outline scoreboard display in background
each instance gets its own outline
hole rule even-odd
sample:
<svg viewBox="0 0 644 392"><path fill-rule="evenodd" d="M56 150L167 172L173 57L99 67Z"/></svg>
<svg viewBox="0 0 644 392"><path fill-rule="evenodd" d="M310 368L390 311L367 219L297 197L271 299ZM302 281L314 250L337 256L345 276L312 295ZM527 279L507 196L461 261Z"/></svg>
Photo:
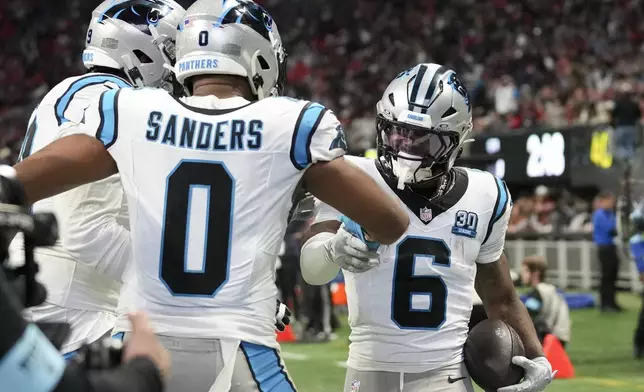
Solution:
<svg viewBox="0 0 644 392"><path fill-rule="evenodd" d="M487 170L508 182L520 184L554 182L568 182L568 150L566 139L561 132L540 132L522 134L479 137L472 143L470 150L472 155L483 156L496 156L495 160L488 164Z"/></svg>
<svg viewBox="0 0 644 392"><path fill-rule="evenodd" d="M613 163L609 144L611 131L610 127L579 127L557 130L547 129L532 131L512 131L502 134L477 136L470 146L470 155L490 158L485 168L507 182L519 185L535 185L545 184L565 186L594 186L603 188L614 182L616 175L619 179L619 172Z"/></svg>

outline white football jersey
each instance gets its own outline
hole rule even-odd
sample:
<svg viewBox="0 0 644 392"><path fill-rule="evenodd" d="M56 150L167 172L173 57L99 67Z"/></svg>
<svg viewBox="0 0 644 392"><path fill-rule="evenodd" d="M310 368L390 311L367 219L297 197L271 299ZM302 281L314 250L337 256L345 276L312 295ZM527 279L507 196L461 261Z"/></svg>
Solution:
<svg viewBox="0 0 644 392"><path fill-rule="evenodd" d="M86 339L93 341L101 337L113 327L115 319L114 313L119 294L121 274L130 257L130 239L128 230L117 222L126 218L127 209L122 208L125 199L118 176L80 187L68 192L34 203L33 210L37 212L52 212L58 217L59 239L55 246L35 249L35 256L41 268L38 277L48 290L47 304L30 309L31 317L36 321L70 322L73 331L63 348L63 352L74 351ZM60 137L59 127L67 123L79 123L85 121L85 109L105 91L131 86L126 81L113 75L98 73L89 73L84 75L66 79L53 88L42 100L32 114L20 155L23 159L48 145ZM11 244L12 259L20 263L24 260L22 235L19 235Z"/></svg>
<svg viewBox="0 0 644 392"><path fill-rule="evenodd" d="M213 96L177 99L162 90L148 89L137 90L123 89L103 94L98 105L100 120L98 127L80 127L80 132L95 134L104 144L116 162L128 200L135 270L135 307L147 312L154 328L158 334L181 337L226 338L276 347L274 324L277 289L274 282L275 264L285 231L293 194L306 168L317 161L329 161L344 155L344 133L334 114L319 104L285 98L268 98L252 103L241 98L219 99ZM127 326L118 324L116 330L127 330Z"/></svg>
<svg viewBox="0 0 644 392"><path fill-rule="evenodd" d="M468 324L472 308L476 263L494 263L502 254L506 230L511 208L511 200L505 184L488 172L462 168L453 168L454 184L444 195L430 201L408 190L398 191L395 182L389 183L381 173L375 159L348 157L350 161L372 176L381 187L398 198L407 208L411 223L406 234L393 245L379 247L380 266L359 275L344 271L351 329L348 365L359 371L423 372L462 361L462 349L468 333ZM317 202L316 222L339 219L340 214L325 203Z"/></svg>

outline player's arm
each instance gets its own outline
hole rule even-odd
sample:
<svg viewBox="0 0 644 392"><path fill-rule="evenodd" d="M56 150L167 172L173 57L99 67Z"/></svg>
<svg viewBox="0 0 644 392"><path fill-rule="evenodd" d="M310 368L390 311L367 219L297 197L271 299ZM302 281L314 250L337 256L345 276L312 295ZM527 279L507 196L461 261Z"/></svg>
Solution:
<svg viewBox="0 0 644 392"><path fill-rule="evenodd" d="M476 290L482 300L484 307L489 318L502 320L513 327L522 339L526 353L526 357L514 357L512 362L524 368L526 372L523 381L519 384L501 388L498 392L532 392L540 391L548 385L552 380L553 375L551 366L544 356L542 347L530 316L525 306L521 301L514 287L511 277L507 259L503 252L505 241L505 236L512 207L511 198L506 186L501 180L496 179L498 193L497 198L483 243L477 259L477 272L475 282Z"/></svg>
<svg viewBox="0 0 644 392"><path fill-rule="evenodd" d="M513 327L522 339L528 359L543 356L543 351L530 316L525 306L520 299L515 289L509 273L508 260L502 253L497 261L490 263L478 265L475 284L476 289L482 300L489 319L500 319Z"/></svg>
<svg viewBox="0 0 644 392"><path fill-rule="evenodd" d="M15 165L18 178L23 185L28 199L31 203L66 191L81 185L97 181L108 177L118 172L116 163L106 148L113 144L116 133L116 110L119 90L111 90L101 95L100 101L88 108L88 113L95 111L99 114L98 126L94 121L79 124L69 123L65 125L60 134L69 135L63 137Z"/></svg>
<svg viewBox="0 0 644 392"><path fill-rule="evenodd" d="M384 192L368 174L341 158L329 162L316 164L307 170L304 177L307 188L317 198L333 207L362 226L372 239L377 242L388 245L393 243L401 237L407 229L409 222L408 216L395 200Z"/></svg>
<svg viewBox="0 0 644 392"><path fill-rule="evenodd" d="M346 148L346 144L342 127L334 114L319 104L308 103L302 110L295 127L291 149L291 160L296 169L305 170L303 178L306 189L319 199L359 224L375 241L385 244L392 244L405 232L409 223L408 216L395 200L383 191L368 174L343 159Z"/></svg>
<svg viewBox="0 0 644 392"><path fill-rule="evenodd" d="M315 222L303 236L300 258L300 266L303 279L308 283L314 285L326 284L336 277L340 269L354 273L360 273L365 272L379 265L379 256L377 252L378 244L364 240L360 228L350 226L356 226L355 222L350 221L339 212L325 203L316 200L316 213Z"/></svg>
<svg viewBox="0 0 644 392"><path fill-rule="evenodd" d="M85 184L100 180L117 173L116 164L101 142L90 136L84 135L74 135L62 138L51 144L15 165L18 177L24 187L28 199L30 203L47 198Z"/></svg>

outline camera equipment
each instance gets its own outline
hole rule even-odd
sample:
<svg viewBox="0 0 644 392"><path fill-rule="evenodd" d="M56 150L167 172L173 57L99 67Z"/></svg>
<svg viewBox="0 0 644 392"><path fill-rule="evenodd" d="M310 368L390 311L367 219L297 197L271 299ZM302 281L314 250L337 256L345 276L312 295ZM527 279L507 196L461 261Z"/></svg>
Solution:
<svg viewBox="0 0 644 392"><path fill-rule="evenodd" d="M46 288L36 280L38 265L34 258L34 247L51 246L55 244L58 238L58 228L55 216L51 213L33 213L30 208L26 206L26 200L22 186L17 179L13 178L13 171L6 167L0 167L0 263L12 286L13 290L26 308L42 304L46 298ZM117 340L107 338L81 347L75 360L80 364L88 369L111 369L121 364L122 350L122 343ZM70 329L69 325L65 323L40 322L36 324L53 344L59 349L69 335ZM17 267L12 267L8 265L10 243L18 233L22 233L24 244L24 265Z"/></svg>

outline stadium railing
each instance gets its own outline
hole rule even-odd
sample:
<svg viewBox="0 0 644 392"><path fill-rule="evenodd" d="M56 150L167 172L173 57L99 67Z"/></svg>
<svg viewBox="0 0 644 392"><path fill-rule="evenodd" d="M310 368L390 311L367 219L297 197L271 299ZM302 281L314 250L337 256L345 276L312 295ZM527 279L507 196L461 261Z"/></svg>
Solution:
<svg viewBox="0 0 644 392"><path fill-rule="evenodd" d="M517 271L520 270L522 260L527 256L534 255L542 255L547 261L548 265L547 280L552 283L562 288L569 288L585 290L595 289L599 286L600 268L595 245L584 235L572 235L544 237L536 234L532 235L508 235L505 247L505 252L511 267ZM620 266L617 285L619 289L639 291L642 287L635 265L632 261L627 249L622 244L618 244L620 256Z"/></svg>

